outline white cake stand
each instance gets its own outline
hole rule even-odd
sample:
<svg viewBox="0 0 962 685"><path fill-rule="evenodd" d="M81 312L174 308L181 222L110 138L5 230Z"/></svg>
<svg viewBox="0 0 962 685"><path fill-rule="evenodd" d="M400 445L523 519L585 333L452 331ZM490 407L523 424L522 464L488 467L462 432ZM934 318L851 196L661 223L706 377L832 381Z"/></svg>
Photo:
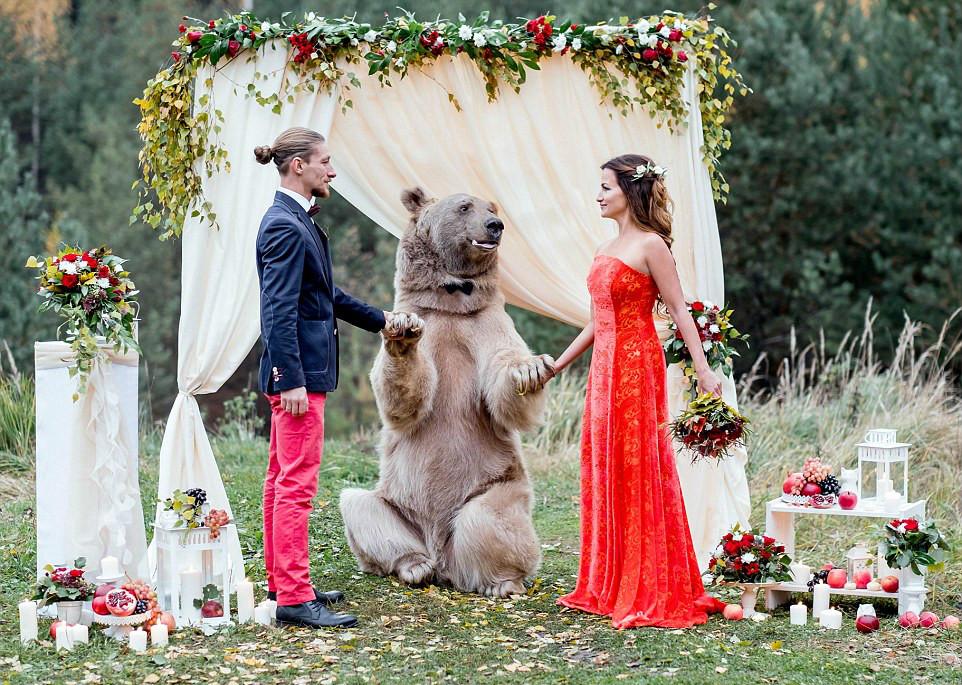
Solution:
<svg viewBox="0 0 962 685"><path fill-rule="evenodd" d="M140 625L145 622L150 618L152 612L149 611L128 616L102 615L94 614L94 623L106 626L108 627L103 631L105 635L119 641L127 641L129 633L133 631L135 626Z"/></svg>

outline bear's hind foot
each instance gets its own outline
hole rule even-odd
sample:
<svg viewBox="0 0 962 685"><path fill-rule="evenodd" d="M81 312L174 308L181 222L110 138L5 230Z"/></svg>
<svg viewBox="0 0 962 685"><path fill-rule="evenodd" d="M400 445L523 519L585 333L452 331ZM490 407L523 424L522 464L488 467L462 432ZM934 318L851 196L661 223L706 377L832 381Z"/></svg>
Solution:
<svg viewBox="0 0 962 685"><path fill-rule="evenodd" d="M520 579L513 579L493 583L486 587L482 588L480 593L486 596L500 598L504 598L511 595L524 594L526 591L524 584Z"/></svg>
<svg viewBox="0 0 962 685"><path fill-rule="evenodd" d="M397 575L400 580L409 585L415 586L420 585L425 583L433 577L435 572L435 565L432 560L420 553L409 555L397 563Z"/></svg>

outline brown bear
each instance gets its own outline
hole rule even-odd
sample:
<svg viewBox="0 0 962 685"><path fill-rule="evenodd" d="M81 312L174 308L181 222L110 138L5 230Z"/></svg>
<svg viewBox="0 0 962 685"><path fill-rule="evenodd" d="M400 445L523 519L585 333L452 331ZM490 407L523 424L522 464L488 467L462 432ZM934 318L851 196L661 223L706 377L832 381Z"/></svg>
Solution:
<svg viewBox="0 0 962 685"><path fill-rule="evenodd" d="M532 524L532 490L521 456L520 432L537 426L545 404L544 386L553 373L551 356L532 354L515 329L498 284L498 251L504 226L493 203L461 193L436 201L417 188L404 191L401 201L411 214L410 224L399 243L396 266L394 311L402 311L387 329L370 377L383 424L379 480L374 490L346 489L339 498L347 539L363 572L396 576L411 585L437 581L463 591L501 597L524 591L524 579L534 573L540 562L540 546Z"/></svg>

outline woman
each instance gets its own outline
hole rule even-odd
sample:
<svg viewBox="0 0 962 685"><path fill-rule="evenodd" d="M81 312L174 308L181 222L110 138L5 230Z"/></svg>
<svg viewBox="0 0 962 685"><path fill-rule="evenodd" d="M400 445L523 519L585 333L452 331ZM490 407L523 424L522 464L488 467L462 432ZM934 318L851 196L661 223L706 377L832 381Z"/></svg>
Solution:
<svg viewBox="0 0 962 685"><path fill-rule="evenodd" d="M715 600L705 594L693 549L671 441L669 437L665 360L651 313L659 297L667 307L693 357L700 391L720 394L720 380L707 364L696 327L687 309L671 251L671 206L664 180L665 171L646 156L629 154L614 158L602 166L601 189L597 199L603 217L615 220L619 228L617 237L599 247L587 281L592 301L592 319L555 363L558 373L594 343L583 422L582 457L581 562L576 590L558 600L560 605L610 617L616 628L650 626L680 629L705 622Z"/></svg>

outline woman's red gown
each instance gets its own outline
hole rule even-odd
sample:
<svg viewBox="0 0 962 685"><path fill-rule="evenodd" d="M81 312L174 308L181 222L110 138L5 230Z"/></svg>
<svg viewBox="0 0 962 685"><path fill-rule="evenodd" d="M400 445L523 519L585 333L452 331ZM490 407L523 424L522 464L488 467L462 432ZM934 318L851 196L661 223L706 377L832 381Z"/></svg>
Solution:
<svg viewBox="0 0 962 685"><path fill-rule="evenodd" d="M564 606L610 617L615 628L650 626L679 629L707 622L706 608L713 605L713 599L705 594L693 549L672 446L667 430L668 417L665 360L651 313L658 291L653 278L608 255L598 255L592 266L587 283L593 302L595 335L583 422L581 481L581 552L579 576L575 590L557 601Z"/></svg>

